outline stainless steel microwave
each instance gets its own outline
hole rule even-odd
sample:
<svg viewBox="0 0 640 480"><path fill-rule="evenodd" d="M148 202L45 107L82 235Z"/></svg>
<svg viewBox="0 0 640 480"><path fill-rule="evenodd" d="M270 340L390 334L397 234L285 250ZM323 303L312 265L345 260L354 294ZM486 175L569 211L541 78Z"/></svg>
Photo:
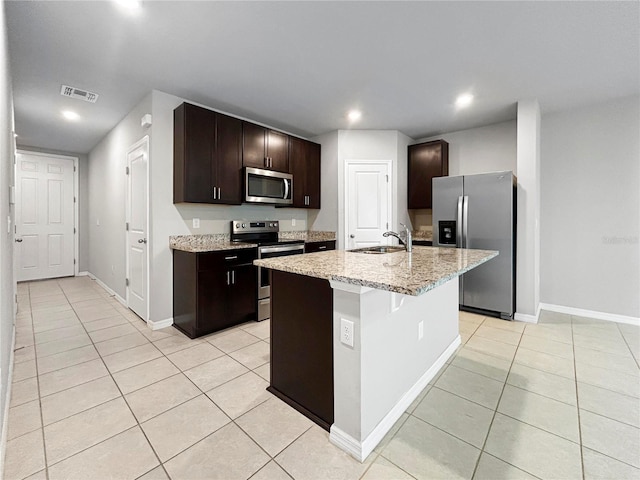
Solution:
<svg viewBox="0 0 640 480"><path fill-rule="evenodd" d="M244 183L245 187L245 202L275 204L293 204L293 176L287 173L261 169L249 167L245 167Z"/></svg>

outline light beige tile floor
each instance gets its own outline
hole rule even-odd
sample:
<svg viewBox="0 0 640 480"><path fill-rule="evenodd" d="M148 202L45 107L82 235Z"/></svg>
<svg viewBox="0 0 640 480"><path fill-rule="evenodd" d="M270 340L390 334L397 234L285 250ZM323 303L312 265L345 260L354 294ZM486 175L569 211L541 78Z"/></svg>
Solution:
<svg viewBox="0 0 640 480"><path fill-rule="evenodd" d="M476 479L640 479L640 328L543 311L539 325L511 322L460 312L460 331L463 344L362 465L328 442L328 434L265 390L269 377L269 322L249 323L193 341L172 327L154 332L89 278L80 277L19 284L12 395L9 413L4 478L9 480L29 478L126 479L205 479L244 480L313 479L372 480L449 478Z"/></svg>

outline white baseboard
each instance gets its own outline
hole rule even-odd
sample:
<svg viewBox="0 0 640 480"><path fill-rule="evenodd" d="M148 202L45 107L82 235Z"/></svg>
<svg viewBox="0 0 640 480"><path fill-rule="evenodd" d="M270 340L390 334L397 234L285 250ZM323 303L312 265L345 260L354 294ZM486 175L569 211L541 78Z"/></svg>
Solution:
<svg viewBox="0 0 640 480"><path fill-rule="evenodd" d="M15 323L13 327L10 355L9 366L8 365L9 370L7 378L6 394L5 399L5 407L3 412L2 425L2 430L0 442L0 479L4 470L7 440L9 413L12 389L12 381L14 365L14 356L16 332Z"/></svg>
<svg viewBox="0 0 640 480"><path fill-rule="evenodd" d="M88 276L93 280L112 296L120 303L124 306L128 307L125 300L120 296L112 289L109 287L102 281L90 272L87 272Z"/></svg>
<svg viewBox="0 0 640 480"><path fill-rule="evenodd" d="M531 323L535 324L538 323L539 318L541 309L541 304L538 304L535 315L527 314L516 312L514 315L514 320L527 323Z"/></svg>
<svg viewBox="0 0 640 480"><path fill-rule="evenodd" d="M173 317L157 321L147 320L147 324L150 328L152 330L157 330L168 327L172 325L173 325Z"/></svg>
<svg viewBox="0 0 640 480"><path fill-rule="evenodd" d="M364 440L360 442L340 429L334 423L330 429L330 434L329 438L331 442L348 453L362 463L375 448L402 415L452 355L461 343L461 337L458 335L454 340L432 365L420 378L401 398L395 405Z"/></svg>
<svg viewBox="0 0 640 480"><path fill-rule="evenodd" d="M635 317L609 313L589 310L546 303L541 303L540 305L541 309L559 313L561 313L590 318L607 321L629 324L637 326L640 326L640 317Z"/></svg>
<svg viewBox="0 0 640 480"><path fill-rule="evenodd" d="M76 276L89 276L89 272L87 271L81 271L77 273Z"/></svg>

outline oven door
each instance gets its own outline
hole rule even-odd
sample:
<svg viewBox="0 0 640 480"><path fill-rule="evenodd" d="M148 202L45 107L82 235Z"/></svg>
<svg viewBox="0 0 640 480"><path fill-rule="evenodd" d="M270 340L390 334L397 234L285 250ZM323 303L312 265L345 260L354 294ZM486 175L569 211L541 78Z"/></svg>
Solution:
<svg viewBox="0 0 640 480"><path fill-rule="evenodd" d="M276 204L293 204L293 177L291 174L260 169L249 167L245 167L245 202Z"/></svg>
<svg viewBox="0 0 640 480"><path fill-rule="evenodd" d="M269 269L257 267L258 285L258 322L270 317L270 292ZM263 259L300 254L304 253L304 243L298 244L266 246L258 248L258 258Z"/></svg>

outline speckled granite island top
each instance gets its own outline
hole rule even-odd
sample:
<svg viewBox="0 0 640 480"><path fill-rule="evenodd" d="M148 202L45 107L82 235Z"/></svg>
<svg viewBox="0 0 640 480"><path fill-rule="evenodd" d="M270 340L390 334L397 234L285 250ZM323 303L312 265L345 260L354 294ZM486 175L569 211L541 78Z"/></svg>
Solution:
<svg viewBox="0 0 640 480"><path fill-rule="evenodd" d="M403 251L394 253L378 254L367 254L338 250L302 255L277 257L269 259L254 260L254 265L286 272L331 280L409 295L418 296L460 275L498 255L498 251L414 246L411 256Z"/></svg>

